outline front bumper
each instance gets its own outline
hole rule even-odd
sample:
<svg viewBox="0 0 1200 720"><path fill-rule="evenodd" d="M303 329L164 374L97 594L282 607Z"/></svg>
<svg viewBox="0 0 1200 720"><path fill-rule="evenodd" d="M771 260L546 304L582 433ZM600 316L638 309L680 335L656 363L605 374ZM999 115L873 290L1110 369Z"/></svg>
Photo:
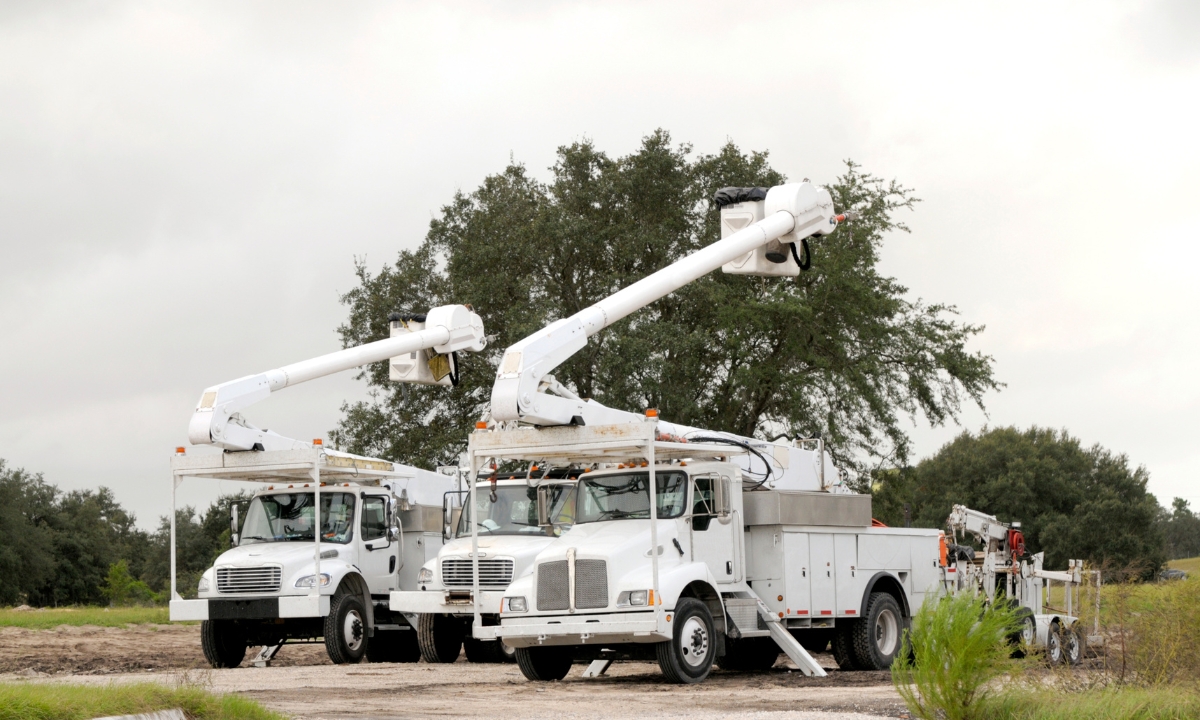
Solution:
<svg viewBox="0 0 1200 720"><path fill-rule="evenodd" d="M389 609L394 612L425 614L439 614L472 615L475 610L474 597L470 590L429 590L427 591L391 591L389 598ZM481 614L499 614L505 591L501 590L494 591L482 590L479 595Z"/></svg>
<svg viewBox="0 0 1200 720"><path fill-rule="evenodd" d="M523 617L512 615L502 616L500 627L494 629L495 636L501 638L512 647L597 644L653 643L672 639L671 623L667 619L671 613L660 613L657 620L653 610L629 612L593 615L579 615Z"/></svg>
<svg viewBox="0 0 1200 720"><path fill-rule="evenodd" d="M330 596L301 595L258 598L216 598L187 600L179 599L169 601L169 620L174 621L197 621L227 619L263 619L324 617L329 615Z"/></svg>

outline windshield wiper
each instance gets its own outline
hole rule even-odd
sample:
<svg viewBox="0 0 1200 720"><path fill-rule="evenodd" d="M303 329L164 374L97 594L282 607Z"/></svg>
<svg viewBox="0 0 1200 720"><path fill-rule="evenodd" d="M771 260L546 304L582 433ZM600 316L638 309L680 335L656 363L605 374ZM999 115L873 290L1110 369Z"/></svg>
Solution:
<svg viewBox="0 0 1200 720"><path fill-rule="evenodd" d="M269 541L274 541L275 539L274 537L270 538L259 536L253 536L243 535L240 539L249 539Z"/></svg>
<svg viewBox="0 0 1200 720"><path fill-rule="evenodd" d="M629 511L616 509L610 510L602 511L596 520L613 519L621 519L633 517L645 511L648 519L648 510L643 511L641 510Z"/></svg>

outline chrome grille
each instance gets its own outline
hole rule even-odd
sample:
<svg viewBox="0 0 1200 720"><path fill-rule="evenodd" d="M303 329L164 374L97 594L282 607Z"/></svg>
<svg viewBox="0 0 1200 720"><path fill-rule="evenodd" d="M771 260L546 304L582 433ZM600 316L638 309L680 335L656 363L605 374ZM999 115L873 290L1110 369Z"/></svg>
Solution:
<svg viewBox="0 0 1200 720"><path fill-rule="evenodd" d="M510 559L479 559L480 577L480 587L506 588L511 584L514 570L514 561ZM472 564L472 559L444 559L442 563L442 582L447 587L471 587L473 583Z"/></svg>
<svg viewBox="0 0 1200 720"><path fill-rule="evenodd" d="M281 582L281 566L260 566L258 567L219 567L216 571L217 589L219 593L226 594L259 593L271 593L279 591Z"/></svg>
<svg viewBox="0 0 1200 720"><path fill-rule="evenodd" d="M575 576L575 604L577 609L588 609L605 608L608 604L608 593L606 561L595 559L580 559L576 561Z"/></svg>
<svg viewBox="0 0 1200 720"><path fill-rule="evenodd" d="M542 611L567 610L569 606L569 583L568 564L566 560L542 563L538 566L537 593L537 610Z"/></svg>

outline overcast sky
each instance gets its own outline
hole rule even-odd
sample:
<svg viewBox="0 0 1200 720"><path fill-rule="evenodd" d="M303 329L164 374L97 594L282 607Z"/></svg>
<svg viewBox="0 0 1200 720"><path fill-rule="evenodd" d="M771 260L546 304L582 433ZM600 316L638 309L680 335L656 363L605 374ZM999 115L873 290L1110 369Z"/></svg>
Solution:
<svg viewBox="0 0 1200 720"><path fill-rule="evenodd" d="M744 149L769 150L774 165L793 179L832 180L846 157L915 189L923 202L906 218L914 232L889 239L883 268L925 300L955 304L964 321L988 326L974 347L993 356L1005 390L987 397L988 417L972 409L963 425L1054 426L1122 453L1151 472L1150 486L1164 504L1181 495L1200 506L1200 386L1197 381L1200 239L1200 3L800 3L775 3L275 3L3 3L0 12L0 457L67 489L110 486L146 527L170 509L170 452L185 442L189 414L205 386L340 348L335 329L346 315L338 296L353 287L355 256L378 268L422 240L430 219L457 189L470 190L513 157L544 178L557 146L588 137L613 156L631 151L658 126L707 153L731 138ZM325 436L339 419L341 402L362 397L364 388L347 374L288 390L247 412L252 421L296 438ZM913 428L923 457L961 430ZM198 504L234 487L188 483L181 498Z"/></svg>

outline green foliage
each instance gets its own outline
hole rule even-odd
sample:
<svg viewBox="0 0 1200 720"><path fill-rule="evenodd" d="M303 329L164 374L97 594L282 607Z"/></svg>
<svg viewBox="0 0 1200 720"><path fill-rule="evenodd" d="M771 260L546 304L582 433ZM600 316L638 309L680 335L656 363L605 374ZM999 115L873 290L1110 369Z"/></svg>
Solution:
<svg viewBox="0 0 1200 720"><path fill-rule="evenodd" d="M990 683L1016 667L1010 657L1009 636L1019 627L1016 612L1005 606L986 607L980 599L964 594L939 599L930 594L912 620L912 630L906 635L911 644L913 657L900 655L892 666L892 682L914 716L923 720L968 720L981 717L980 708L991 690Z"/></svg>
<svg viewBox="0 0 1200 720"><path fill-rule="evenodd" d="M1149 578L1165 559L1161 537L1155 525L1160 510L1156 499L1147 490L1148 472L1143 468L1130 469L1127 458L1097 446L1085 448L1066 432L1033 427L1025 432L1012 427L981 430L978 436L966 431L931 456L910 468L876 473L873 491L874 515L890 525L903 525L903 506L910 506L914 527L943 527L953 505L958 503L994 515L1005 522L1020 521L1030 553L1046 552L1046 567L1065 567L1068 558L1082 558L1098 566L1117 568L1138 564Z"/></svg>
<svg viewBox="0 0 1200 720"><path fill-rule="evenodd" d="M53 535L46 516L52 511L52 499L56 490L44 482L40 475L30 474L21 469L9 470L4 461L0 459L0 603L11 604L19 602L49 581L55 571L55 559L52 549Z"/></svg>
<svg viewBox="0 0 1200 720"><path fill-rule="evenodd" d="M1114 687L1106 689L1094 689L1082 692L1066 692L1041 688L1018 689L998 694L983 701L978 716L982 720L1191 720L1200 716L1200 695L1177 688L1161 688L1153 690Z"/></svg>
<svg viewBox="0 0 1200 720"><path fill-rule="evenodd" d="M1111 649L1110 669L1123 681L1144 686L1188 685L1194 688L1200 687L1200 645L1196 641L1200 634L1200 577L1186 580L1136 585L1122 584L1109 587L1102 616Z"/></svg>
<svg viewBox="0 0 1200 720"><path fill-rule="evenodd" d="M63 625L76 626L124 627L131 624L165 624L169 622L169 610L163 606L154 607L71 607L26 609L0 608L0 627L16 627L40 630L56 628Z"/></svg>
<svg viewBox="0 0 1200 720"><path fill-rule="evenodd" d="M1164 540L1168 559L1192 558L1200 555L1200 517L1190 509L1189 502L1182 498L1175 498L1170 511L1162 510L1158 519L1159 528Z"/></svg>
<svg viewBox="0 0 1200 720"><path fill-rule="evenodd" d="M194 686L172 687L151 683L94 685L0 683L0 720L84 720L97 717L146 713L177 708L182 709L187 717L199 720L284 720L283 716L267 710L256 702L233 695L217 695Z"/></svg>
<svg viewBox="0 0 1200 720"><path fill-rule="evenodd" d="M920 412L934 425L956 416L964 398L979 403L987 390L996 388L990 358L965 349L980 327L956 323L953 307L907 300L905 287L877 271L883 239L907 228L894 216L917 202L908 188L870 176L849 162L845 174L828 184L839 209L855 208L862 219L813 243L813 266L797 279L761 278L712 273L610 327L555 372L556 377L581 395L630 412L653 406L672 421L747 435L824 435L836 459L849 470L864 469L865 458L906 458L909 446L903 420ZM348 450L430 465L455 461L474 422L485 411L499 358L506 347L558 318L565 318L719 237L719 212L708 200L723 185L773 185L785 181L761 152L744 153L731 143L714 155L693 155L689 145L673 145L668 134L658 130L630 155L613 159L587 141L560 148L549 182L541 183L515 162L468 193L458 192L431 224L424 242L375 275L359 264L359 286L343 296L350 316L340 330L345 346L386 338L389 312L468 302L480 313L492 338L487 352L463 357L462 383L455 391L391 384L385 362L364 369L373 399L345 407L345 417L330 438Z"/></svg>
<svg viewBox="0 0 1200 720"><path fill-rule="evenodd" d="M114 606L142 605L160 602L161 598L149 588L146 583L135 578L129 573L127 560L121 560L109 566L109 571L101 590L102 595Z"/></svg>

